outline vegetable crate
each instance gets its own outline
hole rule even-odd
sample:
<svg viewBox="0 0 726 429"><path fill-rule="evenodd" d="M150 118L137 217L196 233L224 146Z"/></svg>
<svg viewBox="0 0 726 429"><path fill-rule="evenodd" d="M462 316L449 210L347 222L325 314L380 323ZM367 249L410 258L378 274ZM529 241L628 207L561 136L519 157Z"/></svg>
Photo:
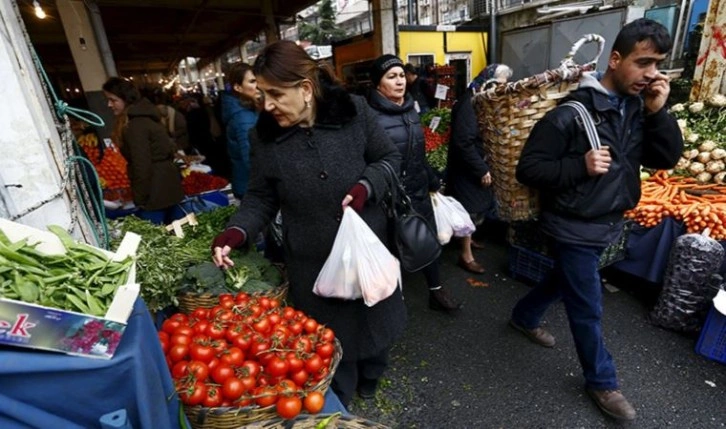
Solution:
<svg viewBox="0 0 726 429"><path fill-rule="evenodd" d="M536 284L540 282L554 266L554 261L549 257L540 253L518 246L512 245L509 252L509 270L512 278L525 280Z"/></svg>
<svg viewBox="0 0 726 429"><path fill-rule="evenodd" d="M110 359L113 355L124 331L140 289L135 282L135 264L131 264L129 270L126 283L119 286L107 311L103 317L58 309L7 298L0 297L0 344L61 352L68 354L89 357ZM29 243L37 243L36 251L47 254L65 254L65 248L59 238L54 234L0 218L0 229L13 244L27 238ZM114 261L120 261L135 254L141 238L134 233L127 233L115 254L102 249L94 249L107 255Z"/></svg>
<svg viewBox="0 0 726 429"><path fill-rule="evenodd" d="M713 306L709 313L701 332L696 348L696 352L710 359L726 364L726 315L722 314Z"/></svg>

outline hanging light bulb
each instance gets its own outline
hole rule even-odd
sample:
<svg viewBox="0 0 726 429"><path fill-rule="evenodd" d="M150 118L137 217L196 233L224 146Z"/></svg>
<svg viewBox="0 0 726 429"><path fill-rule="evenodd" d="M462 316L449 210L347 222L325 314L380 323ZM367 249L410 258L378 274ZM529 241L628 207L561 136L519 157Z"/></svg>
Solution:
<svg viewBox="0 0 726 429"><path fill-rule="evenodd" d="M33 0L33 5L36 17L40 19L44 19L46 16L46 14L42 8L38 0Z"/></svg>

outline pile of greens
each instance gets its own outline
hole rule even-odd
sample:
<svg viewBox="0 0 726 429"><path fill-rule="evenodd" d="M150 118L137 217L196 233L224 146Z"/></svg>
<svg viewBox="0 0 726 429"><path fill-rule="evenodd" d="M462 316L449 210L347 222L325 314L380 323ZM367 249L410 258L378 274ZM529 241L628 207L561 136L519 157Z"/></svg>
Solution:
<svg viewBox="0 0 726 429"><path fill-rule="evenodd" d="M234 266L224 271L218 268L211 262L204 262L190 266L186 271L182 280L180 291L199 294L206 293L218 294L229 292L235 293L242 291L249 293L270 292L282 282L282 276L279 269L272 264L257 251L249 251L243 254L237 254L232 257Z"/></svg>

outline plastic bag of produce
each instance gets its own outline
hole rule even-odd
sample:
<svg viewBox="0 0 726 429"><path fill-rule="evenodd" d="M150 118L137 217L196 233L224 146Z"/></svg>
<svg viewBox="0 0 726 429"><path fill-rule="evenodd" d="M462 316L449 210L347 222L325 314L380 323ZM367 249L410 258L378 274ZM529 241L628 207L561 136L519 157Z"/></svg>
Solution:
<svg viewBox="0 0 726 429"><path fill-rule="evenodd" d="M430 195L431 199L436 223L439 242L443 245L449 242L452 236L461 237L465 237L471 235L476 229L476 228L465 208L457 200L452 197L446 196L437 192Z"/></svg>
<svg viewBox="0 0 726 429"><path fill-rule="evenodd" d="M696 234L686 234L677 238L672 248L664 277L663 288L656 304L650 315L651 323L670 329L683 332L697 332L702 326L711 302L723 280L717 273L722 263L724 255L724 250L720 243L710 238L706 235Z"/></svg>
<svg viewBox="0 0 726 429"><path fill-rule="evenodd" d="M316 280L313 291L317 295L324 297L344 299L349 300L363 298L366 305L372 306L391 295L397 286L401 284L399 262L378 238L375 234L353 209L346 208L331 251Z"/></svg>

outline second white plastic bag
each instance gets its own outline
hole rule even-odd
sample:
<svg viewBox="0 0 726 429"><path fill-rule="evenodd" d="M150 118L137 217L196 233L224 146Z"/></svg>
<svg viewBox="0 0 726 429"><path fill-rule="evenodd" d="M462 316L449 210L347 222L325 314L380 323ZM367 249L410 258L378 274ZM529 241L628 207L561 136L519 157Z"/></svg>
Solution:
<svg viewBox="0 0 726 429"><path fill-rule="evenodd" d="M439 241L442 245L448 243L452 236L459 237L465 237L470 235L477 229L468 213L461 203L452 197L443 195L437 192L430 195L431 199L437 228Z"/></svg>
<svg viewBox="0 0 726 429"><path fill-rule="evenodd" d="M319 296L349 300L363 298L366 305L371 306L389 297L401 283L400 264L370 228L354 210L346 207L331 251L316 280L313 292Z"/></svg>

